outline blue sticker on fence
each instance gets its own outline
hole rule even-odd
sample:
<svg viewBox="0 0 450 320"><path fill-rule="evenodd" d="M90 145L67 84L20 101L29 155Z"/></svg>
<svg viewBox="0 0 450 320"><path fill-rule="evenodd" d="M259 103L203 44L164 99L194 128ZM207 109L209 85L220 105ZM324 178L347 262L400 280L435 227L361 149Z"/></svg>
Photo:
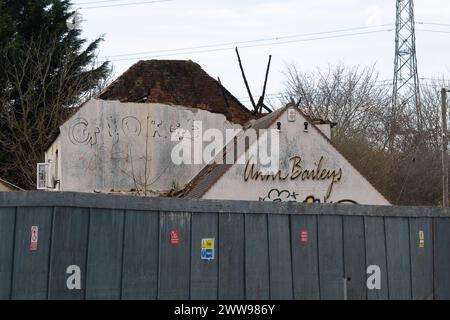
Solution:
<svg viewBox="0 0 450 320"><path fill-rule="evenodd" d="M201 259L204 260L213 260L214 258L214 239L209 238L207 239L202 239L201 246Z"/></svg>

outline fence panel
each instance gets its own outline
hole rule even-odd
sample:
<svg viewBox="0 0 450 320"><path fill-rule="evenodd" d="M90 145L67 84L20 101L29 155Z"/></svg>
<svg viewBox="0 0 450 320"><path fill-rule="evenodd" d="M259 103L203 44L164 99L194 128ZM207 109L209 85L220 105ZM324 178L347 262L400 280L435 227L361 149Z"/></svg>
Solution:
<svg viewBox="0 0 450 320"><path fill-rule="evenodd" d="M435 299L440 300L450 300L450 227L450 219L435 219L434 234L434 262L435 268L434 272L435 278L434 277L435 289Z"/></svg>
<svg viewBox="0 0 450 320"><path fill-rule="evenodd" d="M14 244L15 216L15 208L0 208L0 300L5 300L10 299L11 295L11 281L13 269L13 261Z"/></svg>
<svg viewBox="0 0 450 320"><path fill-rule="evenodd" d="M219 299L235 300L270 299L450 299L450 213L448 209L413 207L379 207L375 206L283 203L148 198L59 192L0 193L0 299L196 299L200 300Z"/></svg>
<svg viewBox="0 0 450 320"><path fill-rule="evenodd" d="M270 290L269 285L270 281L269 268L269 257L267 216L263 214L247 214L245 217L245 268L246 294L246 298L250 300L259 300L270 299Z"/></svg>
<svg viewBox="0 0 450 320"><path fill-rule="evenodd" d="M153 300L157 299L158 280L159 220L159 213L154 211L126 211L125 220L124 248L123 257L122 288L122 299L149 300Z"/></svg>
<svg viewBox="0 0 450 320"><path fill-rule="evenodd" d="M244 215L240 214L232 214L227 213L219 215L219 270L219 299L234 300L241 300L245 299L245 282L244 251L245 247L244 224Z"/></svg>
<svg viewBox="0 0 450 320"><path fill-rule="evenodd" d="M409 227L409 222L407 218L385 218L387 253L387 265L388 275L389 295L390 299L397 300L409 300L412 298L411 291L411 277L410 250Z"/></svg>
<svg viewBox="0 0 450 320"><path fill-rule="evenodd" d="M291 215L291 238L293 274L294 299L299 300L306 300L320 299L319 284L318 253L318 246L317 241L318 237L317 230L317 216L299 216ZM303 232L303 239L301 238Z"/></svg>
<svg viewBox="0 0 450 320"><path fill-rule="evenodd" d="M92 209L90 214L89 229L88 260L86 287L86 299L92 300L97 299L121 299L121 293L122 263L123 245L124 215L124 210L96 209Z"/></svg>
<svg viewBox="0 0 450 320"><path fill-rule="evenodd" d="M40 300L47 299L48 289L49 259L53 212L53 208L49 207L23 207L17 209L14 256L12 299ZM37 227L35 236L37 238L31 244L32 232L32 227Z"/></svg>
<svg viewBox="0 0 450 320"><path fill-rule="evenodd" d="M268 215L269 256L270 284L270 298L276 300L293 300L292 268L290 224L289 215Z"/></svg>
<svg viewBox="0 0 450 320"><path fill-rule="evenodd" d="M318 227L319 241L318 246L320 285L320 297L327 300L334 299L344 299L344 293L345 289L343 262L343 246L342 223L342 216L318 216ZM321 235L326 235L325 237Z"/></svg>
<svg viewBox="0 0 450 320"><path fill-rule="evenodd" d="M365 229L366 251L366 263L367 267L374 266L378 267L380 271L380 281L381 287L380 289L374 288L368 288L367 294L368 300L382 300L389 299L388 284L388 275L386 255L386 245L384 221L384 217L365 217ZM376 276L375 272L368 275L368 282L371 276Z"/></svg>
<svg viewBox="0 0 450 320"><path fill-rule="evenodd" d="M219 236L218 231L218 215L215 213L200 213L192 215L192 235L191 258L191 285L190 289L191 295L191 299L198 300L212 300L217 299L218 293L218 261L220 258L220 254L217 249ZM204 255L202 259L202 242L207 239L213 239L214 241L213 245L212 258L207 258L209 257L207 250L204 250ZM206 243L205 249L209 249L209 247Z"/></svg>
<svg viewBox="0 0 450 320"><path fill-rule="evenodd" d="M409 218L410 222L410 237L411 259L412 298L415 300L430 300L434 298L433 285L433 240L432 219L426 218Z"/></svg>
<svg viewBox="0 0 450 320"><path fill-rule="evenodd" d="M347 279L347 288L346 292L348 300L364 300L367 298L366 285L366 258L365 245L364 222L364 218L359 216L349 217L344 216L343 219L344 254L344 266L345 276Z"/></svg>
<svg viewBox="0 0 450 320"><path fill-rule="evenodd" d="M80 300L85 298L87 260L88 235L89 217L89 208L82 208L56 207L55 210L50 263L49 294L49 299L67 299Z"/></svg>
<svg viewBox="0 0 450 320"><path fill-rule="evenodd" d="M190 252L191 242L190 238L191 230L191 213L186 213L161 212L160 217L159 260L159 281L158 298L164 300L174 300L189 299L190 291Z"/></svg>

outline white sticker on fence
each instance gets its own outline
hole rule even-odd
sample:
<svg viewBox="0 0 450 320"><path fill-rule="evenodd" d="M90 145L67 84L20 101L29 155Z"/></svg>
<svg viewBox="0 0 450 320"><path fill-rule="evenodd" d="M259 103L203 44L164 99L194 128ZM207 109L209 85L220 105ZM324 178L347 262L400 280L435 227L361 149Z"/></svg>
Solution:
<svg viewBox="0 0 450 320"><path fill-rule="evenodd" d="M30 251L34 251L37 250L38 246L38 226L32 226L31 229L31 238L30 247Z"/></svg>

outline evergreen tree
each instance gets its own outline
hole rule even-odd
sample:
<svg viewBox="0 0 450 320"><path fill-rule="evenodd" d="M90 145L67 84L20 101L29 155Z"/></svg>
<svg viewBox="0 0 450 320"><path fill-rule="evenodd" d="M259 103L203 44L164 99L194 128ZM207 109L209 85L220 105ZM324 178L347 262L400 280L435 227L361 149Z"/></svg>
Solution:
<svg viewBox="0 0 450 320"><path fill-rule="evenodd" d="M81 38L81 30L79 26L71 27L67 23L75 13L71 8L71 3L67 0L0 0L0 176L28 189L34 189L36 181L36 163L43 160L45 150L56 136L62 123L73 112L75 107L93 94L110 74L110 67L108 62L97 65L96 51L102 38L101 37L90 43Z"/></svg>

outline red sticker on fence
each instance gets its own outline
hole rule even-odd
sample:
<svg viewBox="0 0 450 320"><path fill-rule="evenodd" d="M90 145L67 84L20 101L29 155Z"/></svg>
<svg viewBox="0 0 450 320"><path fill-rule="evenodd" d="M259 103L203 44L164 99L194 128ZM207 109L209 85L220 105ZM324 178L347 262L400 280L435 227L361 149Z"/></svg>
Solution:
<svg viewBox="0 0 450 320"><path fill-rule="evenodd" d="M37 250L38 244L38 226L32 226L31 229L31 235L30 250L33 251Z"/></svg>
<svg viewBox="0 0 450 320"><path fill-rule="evenodd" d="M170 243L172 246L176 246L179 245L180 241L180 234L178 230L171 230L170 233Z"/></svg>
<svg viewBox="0 0 450 320"><path fill-rule="evenodd" d="M300 236L299 241L301 245L307 245L309 241L309 237L308 230L306 229L302 229L300 232Z"/></svg>

